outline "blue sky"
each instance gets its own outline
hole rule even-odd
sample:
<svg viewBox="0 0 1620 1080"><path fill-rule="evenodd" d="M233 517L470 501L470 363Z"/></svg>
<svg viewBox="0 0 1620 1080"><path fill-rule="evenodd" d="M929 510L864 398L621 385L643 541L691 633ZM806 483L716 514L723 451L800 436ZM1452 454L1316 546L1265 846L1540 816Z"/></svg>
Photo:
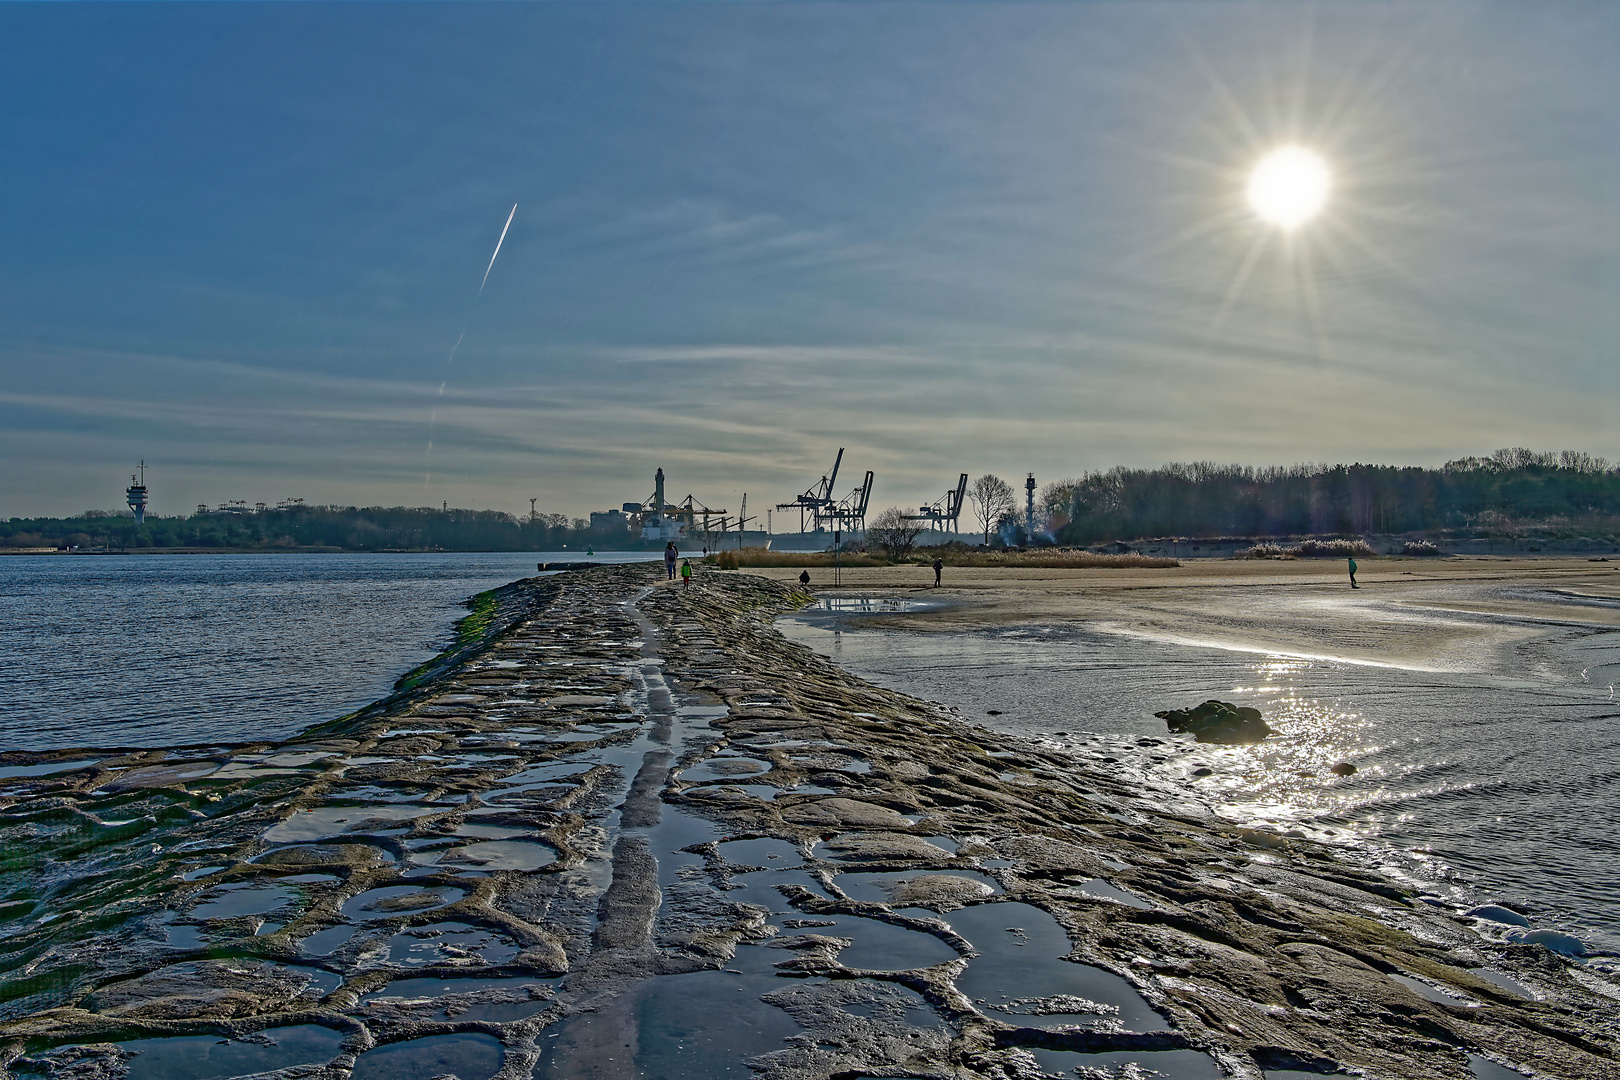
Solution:
<svg viewBox="0 0 1620 1080"><path fill-rule="evenodd" d="M675 493L733 509L745 490L753 510L806 489L847 445L846 470L876 469L878 506L936 497L961 471L1054 479L1092 469L1196 459L1265 463L1328 460L1429 464L1510 444L1620 456L1620 71L1620 9L1611 4L1114 2L1054 4L41 4L0 6L0 453L0 516L115 507L132 464L145 457L157 513L230 499L488 507L578 514L646 496L661 464ZM1286 237L1253 218L1241 199L1246 172L1267 148L1293 141L1316 148L1333 168L1335 191L1324 215ZM519 210L482 295L478 283L512 204Z"/></svg>

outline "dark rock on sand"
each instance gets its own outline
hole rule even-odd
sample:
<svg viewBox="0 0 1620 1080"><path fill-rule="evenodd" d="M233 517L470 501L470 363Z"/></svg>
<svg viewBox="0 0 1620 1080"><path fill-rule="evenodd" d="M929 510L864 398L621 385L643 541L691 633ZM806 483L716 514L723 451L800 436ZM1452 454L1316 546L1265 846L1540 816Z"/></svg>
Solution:
<svg viewBox="0 0 1620 1080"><path fill-rule="evenodd" d="M1229 744L1259 742L1272 733L1258 710L1211 699L1192 709L1159 711L1154 715L1165 720L1171 732L1192 733L1197 741Z"/></svg>

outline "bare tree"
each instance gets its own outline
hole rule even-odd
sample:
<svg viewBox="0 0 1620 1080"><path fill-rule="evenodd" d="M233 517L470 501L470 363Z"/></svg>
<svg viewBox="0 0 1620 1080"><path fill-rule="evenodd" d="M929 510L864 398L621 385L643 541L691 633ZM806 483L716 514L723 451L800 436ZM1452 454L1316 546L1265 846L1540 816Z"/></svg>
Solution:
<svg viewBox="0 0 1620 1080"><path fill-rule="evenodd" d="M1013 489L1007 482L992 474L985 474L973 482L967 493L983 531L983 543L988 544L991 531L1003 513L1014 507Z"/></svg>
<svg viewBox="0 0 1620 1080"><path fill-rule="evenodd" d="M898 507L891 507L881 512L866 528L866 541L884 550L891 559L898 561L910 554L924 528L918 520L905 518Z"/></svg>

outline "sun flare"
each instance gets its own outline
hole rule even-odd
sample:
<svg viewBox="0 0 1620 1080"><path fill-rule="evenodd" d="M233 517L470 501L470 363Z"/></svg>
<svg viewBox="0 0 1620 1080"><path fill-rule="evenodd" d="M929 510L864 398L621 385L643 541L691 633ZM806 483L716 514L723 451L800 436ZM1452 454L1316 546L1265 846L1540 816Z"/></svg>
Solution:
<svg viewBox="0 0 1620 1080"><path fill-rule="evenodd" d="M1260 219L1285 230L1295 229L1317 215L1327 202L1332 186L1331 174L1325 161L1315 152L1299 146L1285 146L1267 153L1250 173L1246 193L1249 206Z"/></svg>

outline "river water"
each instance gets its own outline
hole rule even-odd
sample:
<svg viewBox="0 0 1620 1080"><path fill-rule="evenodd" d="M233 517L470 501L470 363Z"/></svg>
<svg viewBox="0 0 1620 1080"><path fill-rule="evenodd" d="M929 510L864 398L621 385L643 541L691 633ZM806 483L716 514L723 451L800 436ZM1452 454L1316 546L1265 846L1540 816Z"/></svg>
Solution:
<svg viewBox="0 0 1620 1080"><path fill-rule="evenodd" d="M1575 933L1592 947L1620 951L1620 630L1584 621L1593 606L1617 602L1545 591L1533 597L1468 585L1458 595L1398 606L1355 598L1360 610L1292 611L1284 594L1263 600L1276 621L1334 620L1345 637L1377 633L1379 620L1415 640L1444 638L1472 619L1468 647L1421 663L1377 663L1256 648L1223 638L1218 611L1196 635L1145 633L1139 625L1035 622L970 630L922 631L880 626L871 601L830 601L777 624L785 633L871 681L953 706L973 723L1040 739L1082 758L1136 778L1145 794L1171 805L1195 802L1236 823L1298 833L1354 849L1358 856L1463 905L1488 899L1506 900L1531 910L1534 923ZM1280 735L1256 746L1221 747L1170 736L1155 711L1191 706L1210 697L1258 706ZM1532 601L1565 614L1529 619L1438 606L1449 601L1484 608ZM1339 761L1356 765L1356 775L1340 778L1330 770Z"/></svg>
<svg viewBox="0 0 1620 1080"><path fill-rule="evenodd" d="M470 595L536 574L537 562L581 559L579 552L519 553L8 556L0 561L0 750L76 747L143 747L285 737L385 696L400 675L444 649ZM656 560L660 552L595 553L593 562Z"/></svg>

